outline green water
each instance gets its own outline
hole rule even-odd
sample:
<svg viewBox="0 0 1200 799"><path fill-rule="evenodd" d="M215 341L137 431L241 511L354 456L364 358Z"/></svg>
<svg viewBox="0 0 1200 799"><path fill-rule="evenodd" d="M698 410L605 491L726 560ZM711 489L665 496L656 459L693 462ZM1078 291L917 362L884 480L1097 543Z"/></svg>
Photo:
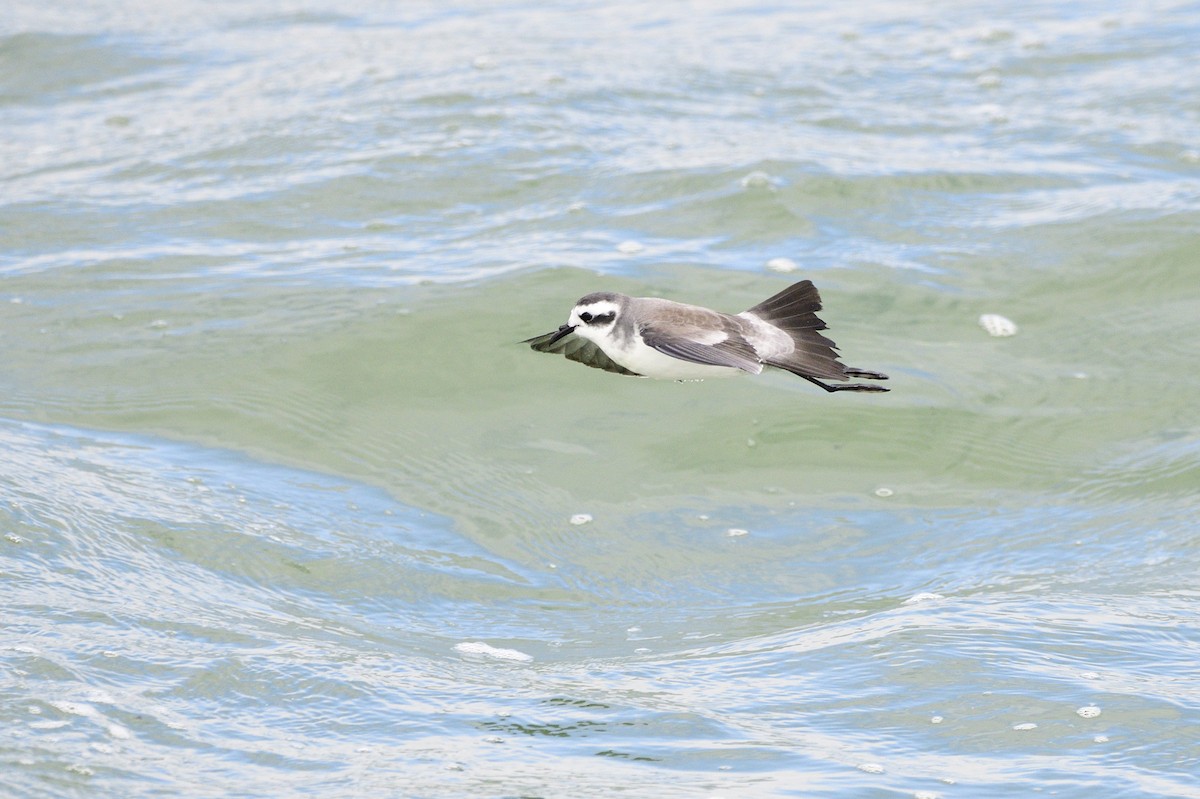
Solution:
<svg viewBox="0 0 1200 799"><path fill-rule="evenodd" d="M20 3L0 33L0 591L0 715L9 731L0 758L12 796L997 796L1198 796L1197 550L1200 173L1195 8L866 4L849 9L723 4L319 8L84 5L70 13ZM827 394L785 373L689 384L625 378L531 351L517 342L561 325L577 297L602 288L740 311L803 277L821 288L824 317L848 364L890 373L888 395ZM980 315L1011 318L1017 335L990 337ZM799 267L786 275L766 266L783 256Z"/></svg>

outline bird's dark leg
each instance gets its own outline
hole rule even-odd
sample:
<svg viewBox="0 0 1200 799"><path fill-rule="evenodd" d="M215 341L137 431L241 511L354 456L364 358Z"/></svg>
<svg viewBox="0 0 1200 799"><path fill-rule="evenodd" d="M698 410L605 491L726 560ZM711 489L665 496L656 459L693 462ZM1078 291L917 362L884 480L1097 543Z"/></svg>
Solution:
<svg viewBox="0 0 1200 799"><path fill-rule="evenodd" d="M820 387L828 392L847 391L864 392L887 392L889 389L879 386L864 384L830 385L820 381L808 375L799 375L810 382Z"/></svg>

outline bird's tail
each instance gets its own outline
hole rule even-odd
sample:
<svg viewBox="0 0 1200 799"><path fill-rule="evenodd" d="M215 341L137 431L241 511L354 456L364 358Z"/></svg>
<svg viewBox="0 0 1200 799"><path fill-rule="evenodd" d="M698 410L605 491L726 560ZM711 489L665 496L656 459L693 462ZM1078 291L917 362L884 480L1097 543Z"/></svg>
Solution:
<svg viewBox="0 0 1200 799"><path fill-rule="evenodd" d="M837 360L836 344L818 331L827 329L826 323L815 314L822 309L819 292L811 280L804 280L789 287L752 307L746 312L781 329L792 337L795 347L792 353L777 360L767 361L768 365L784 369L808 380L828 391L885 391L889 389L869 384L856 384L829 386L817 378L843 382L853 378L880 380L888 379L886 374L847 366Z"/></svg>

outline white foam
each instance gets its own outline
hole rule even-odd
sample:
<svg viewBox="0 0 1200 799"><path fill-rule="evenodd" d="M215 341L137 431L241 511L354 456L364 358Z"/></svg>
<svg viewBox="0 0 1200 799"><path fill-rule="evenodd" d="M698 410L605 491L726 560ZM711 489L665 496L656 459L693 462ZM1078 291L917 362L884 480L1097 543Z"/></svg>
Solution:
<svg viewBox="0 0 1200 799"><path fill-rule="evenodd" d="M766 262L766 268L773 271L781 273L789 273L797 271L799 267L795 261L786 257L775 257Z"/></svg>
<svg viewBox="0 0 1200 799"><path fill-rule="evenodd" d="M42 721L30 722L28 726L32 729L41 730L54 730L69 726L70 722L63 720L46 720Z"/></svg>
<svg viewBox="0 0 1200 799"><path fill-rule="evenodd" d="M578 513L570 516L570 524L575 525L584 525L592 522L593 518L590 514L582 513Z"/></svg>
<svg viewBox="0 0 1200 799"><path fill-rule="evenodd" d="M1092 705L1077 708L1076 713L1083 719L1094 718L1100 716L1102 711L1099 707Z"/></svg>
<svg viewBox="0 0 1200 799"><path fill-rule="evenodd" d="M1000 314L982 314L978 321L981 327L990 335L996 337L1006 337L1015 335L1018 331L1018 327L1015 322Z"/></svg>
<svg viewBox="0 0 1200 799"><path fill-rule="evenodd" d="M756 170L748 174L741 179L741 185L745 188L761 188L770 187L773 182L772 177L765 172Z"/></svg>
<svg viewBox="0 0 1200 799"><path fill-rule="evenodd" d="M514 649L493 647L483 642L462 642L455 645L454 650L462 655L489 657L496 659L523 662L533 661L532 656Z"/></svg>
<svg viewBox="0 0 1200 799"><path fill-rule="evenodd" d="M61 712L67 714L93 718L97 717L101 714L89 704L67 701L50 701L50 705Z"/></svg>

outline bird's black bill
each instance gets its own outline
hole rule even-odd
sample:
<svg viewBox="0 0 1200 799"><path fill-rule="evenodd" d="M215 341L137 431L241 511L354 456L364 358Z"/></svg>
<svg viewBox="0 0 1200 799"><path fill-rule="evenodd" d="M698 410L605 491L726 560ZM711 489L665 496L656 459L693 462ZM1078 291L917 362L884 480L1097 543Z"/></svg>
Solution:
<svg viewBox="0 0 1200 799"><path fill-rule="evenodd" d="M543 347L549 348L574 331L576 327L566 324L562 324L555 332L541 336L535 337L524 342L542 346L534 348L540 349Z"/></svg>
<svg viewBox="0 0 1200 799"><path fill-rule="evenodd" d="M552 344L557 342L574 331L575 327L567 324L563 324L559 328L553 335L548 343Z"/></svg>

